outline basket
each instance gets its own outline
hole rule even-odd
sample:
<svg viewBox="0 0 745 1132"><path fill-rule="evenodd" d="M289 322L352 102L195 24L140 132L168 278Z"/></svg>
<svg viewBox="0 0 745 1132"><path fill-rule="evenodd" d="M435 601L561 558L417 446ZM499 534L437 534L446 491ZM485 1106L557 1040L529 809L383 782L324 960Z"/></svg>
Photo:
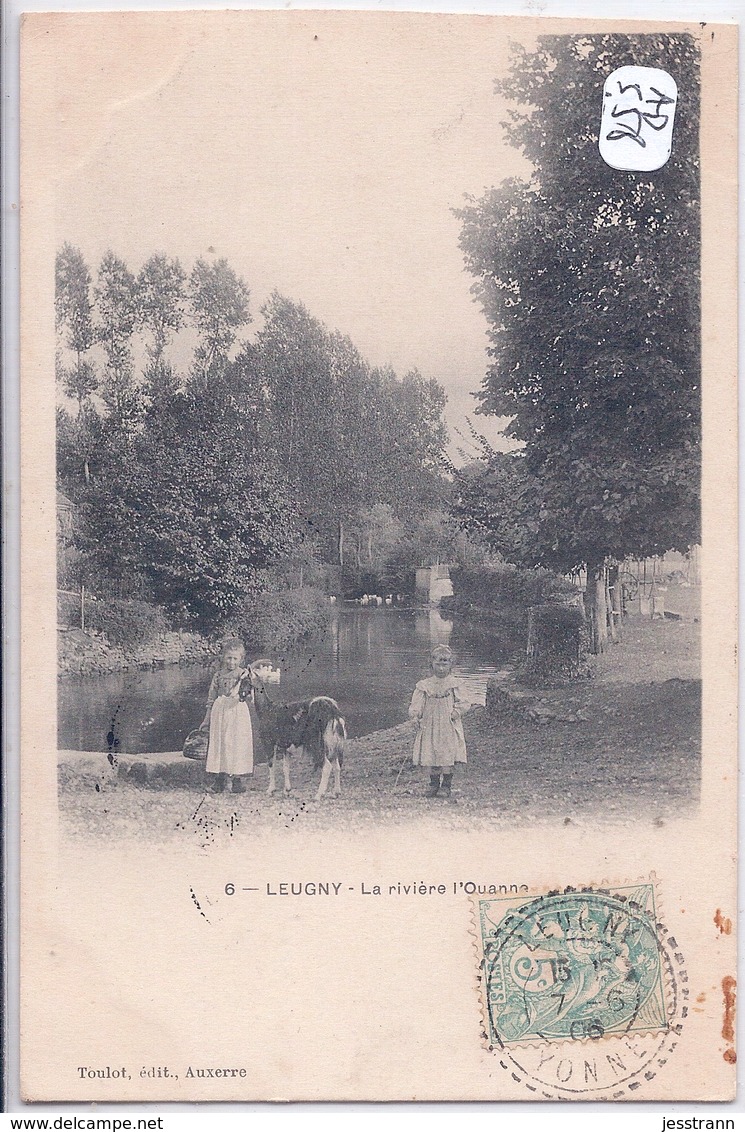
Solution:
<svg viewBox="0 0 745 1132"><path fill-rule="evenodd" d="M185 741L183 749L183 757L191 759L204 761L207 757L209 734L209 730L199 728L190 732Z"/></svg>

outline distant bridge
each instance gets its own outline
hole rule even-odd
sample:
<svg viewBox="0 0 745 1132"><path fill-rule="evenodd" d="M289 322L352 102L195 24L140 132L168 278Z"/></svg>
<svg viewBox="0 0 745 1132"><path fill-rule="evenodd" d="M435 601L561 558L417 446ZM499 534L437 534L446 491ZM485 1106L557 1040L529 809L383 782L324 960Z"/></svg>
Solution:
<svg viewBox="0 0 745 1132"><path fill-rule="evenodd" d="M438 606L442 598L453 595L453 588L450 576L450 564L438 564L433 566L418 568L416 572L416 592L424 597L425 593L431 605Z"/></svg>

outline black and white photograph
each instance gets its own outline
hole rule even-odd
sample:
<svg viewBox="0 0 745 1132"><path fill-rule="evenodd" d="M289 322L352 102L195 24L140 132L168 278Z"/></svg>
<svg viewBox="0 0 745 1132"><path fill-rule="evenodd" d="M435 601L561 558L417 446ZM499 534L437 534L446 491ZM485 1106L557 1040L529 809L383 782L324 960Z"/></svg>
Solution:
<svg viewBox="0 0 745 1132"><path fill-rule="evenodd" d="M163 836L181 829L185 810L205 789L204 820L231 812L244 828L277 821L276 794L334 804L305 823L404 821L436 813L447 823L487 818L503 824L607 816L657 822L697 805L700 779L700 522L701 386L699 51L690 34L659 35L553 35L505 45L491 75L465 100L448 67L426 93L408 82L404 51L383 63L387 37L366 39L363 53L332 62L322 37L306 39L268 76L256 57L217 90L203 56L164 90L146 145L125 110L92 179L88 162L66 177L56 216L58 635L61 804L75 836ZM612 169L598 148L602 85L608 72L629 65L671 74L678 89L673 154L655 173L637 172L632 161L665 118L648 89L637 110L619 110L613 144L632 169ZM191 121L184 94L214 101L209 133L174 132L174 122ZM197 215L172 208L172 191L187 181Z"/></svg>
<svg viewBox="0 0 745 1132"><path fill-rule="evenodd" d="M44 778L30 823L50 822L34 868L69 878L71 904L50 931L84 930L98 986L70 1043L77 1060L40 1085L44 1051L30 1022L28 1090L55 1099L528 1099L575 1096L578 1081L499 1068L500 1019L474 989L501 928L471 901L534 898L573 886L592 894L577 915L607 925L611 903L643 900L648 947L613 951L612 963L656 1004L640 1037L570 965L559 1011L571 1034L670 1068L641 1081L646 1099L704 1096L699 1039L669 1053L690 993L712 993L696 972L710 936L725 957L732 945L711 917L733 892L735 714L735 325L735 125L726 74L736 79L736 38L731 27L399 13L237 11L50 14L26 17L27 190L25 481L39 512L26 552L38 577L25 673L26 758ZM353 950L400 931L407 959L361 963L385 1049L371 1037L319 1074L326 1045L278 1079L279 1052L306 1042L322 995L300 959L304 991L259 1064L277 991L261 992L258 967L244 975L235 939L262 956L279 978L291 935L312 952L355 938L328 1011L328 1026L354 1027ZM216 1083L193 1071L208 1008L229 1020L231 979L251 1037L228 1025L219 1047L248 1072ZM427 991L411 981L417 953L430 991L445 982L436 1022L451 1034L434 1056L416 1052L413 1076L395 1058L412 1043ZM695 1021L717 1046L714 1088L724 1100L733 1079L717 1001ZM580 1099L601 1099L638 1086L611 1061L584 1078ZM121 1052L85 1040L104 1012L128 1012ZM196 967L217 992L187 1006L188 948L201 952ZM105 937L121 930L120 991L100 966ZM506 1029L549 1042L535 1006ZM422 966L433 929L448 952L443 976ZM702 849L686 917L686 845ZM168 1011L189 1019L189 1033L157 1037ZM167 1075L138 1076L148 1057L171 1067ZM96 1071L114 1059L125 1066L115 1081ZM43 971L41 928L28 969ZM166 919L181 941L175 957L165 943ZM88 977L84 958L61 1002ZM552 906L539 904L524 921L543 923ZM103 927L92 878L112 916ZM134 991L143 954L148 954L144 988ZM443 1064L465 1066L459 1078L444 1079ZM573 1064L570 1039L554 1064ZM664 942L671 930L689 966ZM141 995L157 986L152 1018ZM30 652L50 654L36 675Z"/></svg>

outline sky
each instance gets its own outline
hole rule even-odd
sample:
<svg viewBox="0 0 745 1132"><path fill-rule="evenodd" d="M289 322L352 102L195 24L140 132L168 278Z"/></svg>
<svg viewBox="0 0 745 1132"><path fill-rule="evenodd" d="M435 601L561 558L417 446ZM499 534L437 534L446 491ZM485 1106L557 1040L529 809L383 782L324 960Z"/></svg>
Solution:
<svg viewBox="0 0 745 1132"><path fill-rule="evenodd" d="M373 365L391 364L400 375L415 367L445 387L454 454L486 369L486 320L472 296L458 241L460 225L452 211L507 177L528 172L521 156L503 141L504 104L494 93L494 80L506 73L510 49L504 25L487 17L336 12L123 13L120 18L63 14L53 32L55 96L50 160L56 181L56 242L78 245L92 268L110 247L135 270L156 250L179 257L188 271L196 258L225 257L251 288L253 318L274 288L304 305L330 327L349 335ZM474 423L494 441L501 422L479 416Z"/></svg>

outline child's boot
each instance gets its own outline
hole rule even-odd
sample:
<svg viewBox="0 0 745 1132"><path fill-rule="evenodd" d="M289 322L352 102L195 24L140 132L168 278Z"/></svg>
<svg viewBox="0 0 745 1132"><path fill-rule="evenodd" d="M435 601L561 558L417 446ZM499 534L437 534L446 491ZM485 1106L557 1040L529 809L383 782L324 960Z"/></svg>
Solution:
<svg viewBox="0 0 745 1132"><path fill-rule="evenodd" d="M429 787L425 793L425 797L430 798L437 796L440 786L440 774L430 774L430 783Z"/></svg>
<svg viewBox="0 0 745 1132"><path fill-rule="evenodd" d="M245 779L241 776L233 776L232 781L232 791L234 794L243 793L246 791Z"/></svg>
<svg viewBox="0 0 745 1132"><path fill-rule="evenodd" d="M440 790L440 794L444 797L450 797L451 793L452 779L453 775L452 774L446 774L442 776L442 784Z"/></svg>
<svg viewBox="0 0 745 1132"><path fill-rule="evenodd" d="M217 773L219 774L209 774L208 777L210 784L209 788L212 793L220 793L225 790L226 782L226 776L223 774Z"/></svg>

